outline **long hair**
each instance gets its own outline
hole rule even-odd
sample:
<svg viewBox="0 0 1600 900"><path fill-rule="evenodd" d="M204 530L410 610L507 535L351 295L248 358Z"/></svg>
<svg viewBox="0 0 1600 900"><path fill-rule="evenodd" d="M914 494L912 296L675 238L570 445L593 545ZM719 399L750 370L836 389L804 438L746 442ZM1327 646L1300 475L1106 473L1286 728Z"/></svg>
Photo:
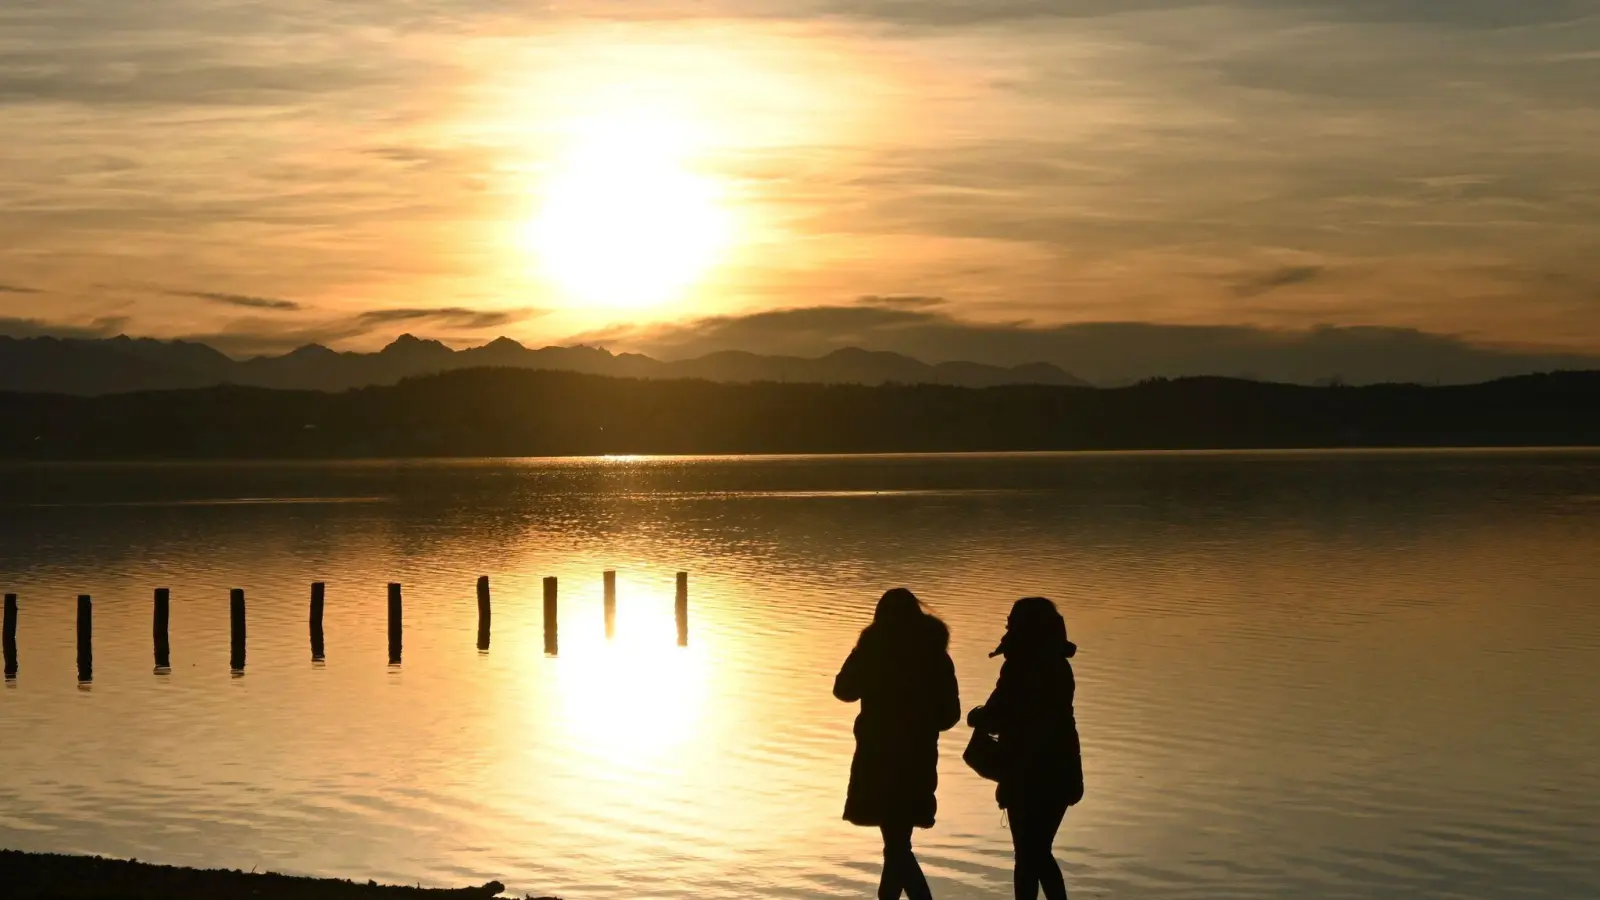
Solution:
<svg viewBox="0 0 1600 900"><path fill-rule="evenodd" d="M1007 621L1007 632L991 656L1005 655L1007 659L1018 658L1053 659L1072 658L1078 649L1068 638L1064 619L1053 602L1043 597L1029 597L1018 600L1014 605Z"/></svg>
<svg viewBox="0 0 1600 900"><path fill-rule="evenodd" d="M943 652L948 649L950 635L948 627L942 620L927 610L923 603L908 588L898 587L885 592L877 603L873 621L861 633L858 646L883 643L907 648L924 643L931 649Z"/></svg>

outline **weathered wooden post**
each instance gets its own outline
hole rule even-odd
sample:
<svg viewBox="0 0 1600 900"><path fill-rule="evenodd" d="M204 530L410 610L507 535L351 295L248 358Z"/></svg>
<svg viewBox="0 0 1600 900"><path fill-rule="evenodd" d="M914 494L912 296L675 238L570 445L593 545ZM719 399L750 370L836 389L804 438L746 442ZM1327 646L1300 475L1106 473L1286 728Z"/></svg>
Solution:
<svg viewBox="0 0 1600 900"><path fill-rule="evenodd" d="M4 676L7 680L15 678L18 672L17 646L16 638L18 615L18 597L15 593L4 595L3 624L0 628L0 644L3 648Z"/></svg>
<svg viewBox="0 0 1600 900"><path fill-rule="evenodd" d="M544 637L545 653L551 656L558 655L558 586L557 577L545 577L543 581L544 591Z"/></svg>
<svg viewBox="0 0 1600 900"><path fill-rule="evenodd" d="M388 640L390 665L400 665L402 657L402 587L400 583L389 583L388 588Z"/></svg>
<svg viewBox="0 0 1600 900"><path fill-rule="evenodd" d="M77 656L78 678L80 683L92 682L93 670L92 631L92 600L90 595L80 595L78 599L77 618Z"/></svg>
<svg viewBox="0 0 1600 900"><path fill-rule="evenodd" d="M318 662L325 660L325 649L323 624L325 593L325 584L321 582L314 582L311 586L309 625L312 660Z"/></svg>
<svg viewBox="0 0 1600 900"><path fill-rule="evenodd" d="M616 606L617 602L616 579L616 572L612 570L607 570L603 573L604 593L604 610L605 632L607 640L614 638L615 634Z"/></svg>
<svg viewBox="0 0 1600 900"><path fill-rule="evenodd" d="M246 662L246 619L245 592L241 589L232 589L230 593L230 625L231 639L230 668L236 674L244 672Z"/></svg>
<svg viewBox="0 0 1600 900"><path fill-rule="evenodd" d="M687 646L689 633L688 608L688 572L678 572L676 579L675 615L677 627L679 646Z"/></svg>
<svg viewBox="0 0 1600 900"><path fill-rule="evenodd" d="M478 616L478 630L477 647L479 651L486 652L490 649L491 635L491 621L492 617L490 581L488 575L479 577L477 584Z"/></svg>
<svg viewBox="0 0 1600 900"><path fill-rule="evenodd" d="M154 605L152 631L155 669L159 672L170 671L170 652L169 629L170 605L170 589L160 588L154 590Z"/></svg>

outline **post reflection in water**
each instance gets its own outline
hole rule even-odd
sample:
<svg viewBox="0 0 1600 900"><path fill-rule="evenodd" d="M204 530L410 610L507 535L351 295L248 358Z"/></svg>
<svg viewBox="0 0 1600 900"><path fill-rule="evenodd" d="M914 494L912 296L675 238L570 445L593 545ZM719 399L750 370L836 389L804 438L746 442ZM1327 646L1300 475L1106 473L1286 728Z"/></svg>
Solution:
<svg viewBox="0 0 1600 900"><path fill-rule="evenodd" d="M1016 598L1045 593L1060 605L1073 635L1088 796L1064 824L1057 850L1074 896L1339 898L1397 893L1556 898L1600 895L1589 853L1600 810L1600 774L1586 764L1600 738L1593 674L1599 661L1600 454L1239 454L126 466L0 467L0 592L19 594L21 674L0 701L13 740L0 743L0 846L92 852L164 862L455 885L499 877L516 893L612 899L867 896L878 877L877 838L841 821L854 711L831 698L831 679L884 588L908 584L948 623L965 708L987 696L999 664L988 658ZM943 739L937 828L917 839L918 853L940 900L995 897L1008 890L1011 849L992 791L959 763L964 728ZM75 597L93 595L93 690L74 697ZM172 672L150 675L152 588L171 588ZM229 681L230 588L249 592L249 677ZM308 586L325 583L326 663L306 663ZM389 671L385 584L404 584L404 667ZM559 579L559 655L544 656L543 578ZM693 640L677 647L676 572L691 572ZM483 575L492 579L493 650L477 592ZM605 570L617 571L614 635L608 640Z"/></svg>

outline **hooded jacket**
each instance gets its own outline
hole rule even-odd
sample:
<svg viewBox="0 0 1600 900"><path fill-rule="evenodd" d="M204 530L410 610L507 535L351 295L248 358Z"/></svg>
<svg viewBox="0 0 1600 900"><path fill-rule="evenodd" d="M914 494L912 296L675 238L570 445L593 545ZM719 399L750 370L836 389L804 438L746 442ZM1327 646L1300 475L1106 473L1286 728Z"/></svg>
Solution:
<svg viewBox="0 0 1600 900"><path fill-rule="evenodd" d="M892 633L875 626L865 632L836 677L834 693L843 702L862 702L854 727L856 746L843 818L861 826L904 825L932 828L936 813L938 736L959 722L961 706L953 663L947 653L948 631L936 619L928 618L926 623L910 633Z"/></svg>
<svg viewBox="0 0 1600 900"><path fill-rule="evenodd" d="M1010 631L995 653L1006 657L996 687L987 702L969 715L969 723L977 730L998 737L1003 771L996 794L1001 807L1010 809L1019 797L1040 798L1072 805L1081 800L1084 792L1081 750L1074 712L1075 680L1070 660L1076 653L1076 645L1064 640L1059 643L1032 640L1029 631Z"/></svg>

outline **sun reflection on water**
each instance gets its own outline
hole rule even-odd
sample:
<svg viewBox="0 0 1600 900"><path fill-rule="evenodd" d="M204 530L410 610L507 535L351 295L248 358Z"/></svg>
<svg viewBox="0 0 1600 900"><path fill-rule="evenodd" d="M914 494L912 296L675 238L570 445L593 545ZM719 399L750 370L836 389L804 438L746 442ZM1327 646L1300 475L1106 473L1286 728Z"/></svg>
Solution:
<svg viewBox="0 0 1600 900"><path fill-rule="evenodd" d="M703 722L709 685L705 654L675 645L675 625L671 596L637 596L623 584L615 638L607 640L600 628L584 629L569 636L563 634L559 657L555 661L555 688L560 724L577 750L609 763L631 767L658 766L682 751Z"/></svg>

